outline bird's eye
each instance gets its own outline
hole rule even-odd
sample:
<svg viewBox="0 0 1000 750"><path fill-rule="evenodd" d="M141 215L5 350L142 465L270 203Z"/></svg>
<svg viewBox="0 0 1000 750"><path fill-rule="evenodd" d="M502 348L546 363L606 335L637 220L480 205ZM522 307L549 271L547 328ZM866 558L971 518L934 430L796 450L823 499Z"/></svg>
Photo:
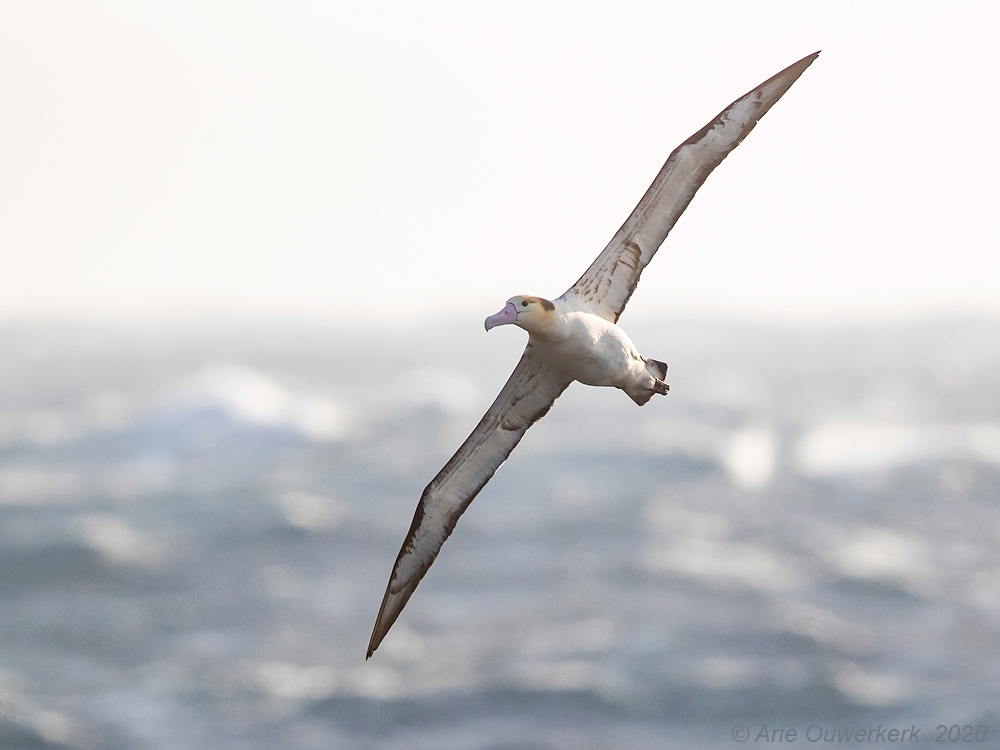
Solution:
<svg viewBox="0 0 1000 750"><path fill-rule="evenodd" d="M521 305L523 308L528 306L528 302L527 301L523 301L522 300Z"/></svg>

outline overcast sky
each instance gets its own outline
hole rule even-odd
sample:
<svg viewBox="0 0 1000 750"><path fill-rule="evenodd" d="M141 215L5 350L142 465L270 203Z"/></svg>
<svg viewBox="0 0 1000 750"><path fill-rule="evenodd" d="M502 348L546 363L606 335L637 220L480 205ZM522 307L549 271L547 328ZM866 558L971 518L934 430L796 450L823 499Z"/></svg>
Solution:
<svg viewBox="0 0 1000 750"><path fill-rule="evenodd" d="M996 3L742 2L633 4L264 2L24 2L0 2L0 319L60 316L304 315L351 320L417 320L450 313L486 317L517 292L558 297L609 241L673 148L747 90L808 53L822 48L822 55L705 184L645 274L626 315L701 314L783 319L872 318L972 312L1000 316L1000 252L997 124L1000 23Z"/></svg>

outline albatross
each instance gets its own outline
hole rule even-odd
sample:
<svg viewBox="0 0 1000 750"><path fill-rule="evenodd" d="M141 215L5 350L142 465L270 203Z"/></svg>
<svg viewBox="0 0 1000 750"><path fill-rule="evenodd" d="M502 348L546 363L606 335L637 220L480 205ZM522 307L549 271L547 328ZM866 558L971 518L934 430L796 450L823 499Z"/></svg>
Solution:
<svg viewBox="0 0 1000 750"><path fill-rule="evenodd" d="M670 388L665 382L667 364L642 356L617 322L644 269L708 175L738 146L761 118L819 55L819 51L799 60L738 99L673 151L634 210L587 271L561 296L554 300L528 295L511 296L501 311L485 319L485 329L514 324L528 332L528 343L510 378L474 430L422 493L409 530L396 559L370 639L366 660L372 656L412 595L464 511L513 450L530 426L547 413L556 399L575 380L587 385L621 388L639 407Z"/></svg>

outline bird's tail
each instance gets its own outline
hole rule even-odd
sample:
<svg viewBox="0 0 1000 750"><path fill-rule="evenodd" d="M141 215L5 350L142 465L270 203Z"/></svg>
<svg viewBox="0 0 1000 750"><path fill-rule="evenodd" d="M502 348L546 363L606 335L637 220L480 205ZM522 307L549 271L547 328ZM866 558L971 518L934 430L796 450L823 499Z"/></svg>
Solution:
<svg viewBox="0 0 1000 750"><path fill-rule="evenodd" d="M662 362L650 359L645 359L646 367L647 371L660 381L664 381L667 373L668 365Z"/></svg>
<svg viewBox="0 0 1000 750"><path fill-rule="evenodd" d="M664 382L668 369L665 363L650 359L644 359L646 371L650 378L642 386L634 390L625 390L636 404L641 406L647 403L655 394L666 395L669 390L669 385Z"/></svg>

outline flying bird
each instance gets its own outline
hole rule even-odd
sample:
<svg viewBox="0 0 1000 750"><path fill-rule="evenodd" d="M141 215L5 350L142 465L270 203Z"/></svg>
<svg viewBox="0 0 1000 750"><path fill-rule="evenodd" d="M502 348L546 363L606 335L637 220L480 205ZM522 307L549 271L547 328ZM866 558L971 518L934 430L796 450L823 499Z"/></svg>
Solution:
<svg viewBox="0 0 1000 750"><path fill-rule="evenodd" d="M819 55L819 51L798 61L737 100L672 152L631 215L584 274L559 298L552 300L526 295L512 296L501 311L485 319L486 330L503 325L517 325L530 335L522 357L495 401L463 444L422 493L408 533L395 562L374 627L366 659L372 656L456 525L458 519L535 421L545 415L556 399L572 382L620 388L640 407L655 395L668 393L667 364L643 357L617 322L644 269L708 175L738 146L759 120Z"/></svg>

